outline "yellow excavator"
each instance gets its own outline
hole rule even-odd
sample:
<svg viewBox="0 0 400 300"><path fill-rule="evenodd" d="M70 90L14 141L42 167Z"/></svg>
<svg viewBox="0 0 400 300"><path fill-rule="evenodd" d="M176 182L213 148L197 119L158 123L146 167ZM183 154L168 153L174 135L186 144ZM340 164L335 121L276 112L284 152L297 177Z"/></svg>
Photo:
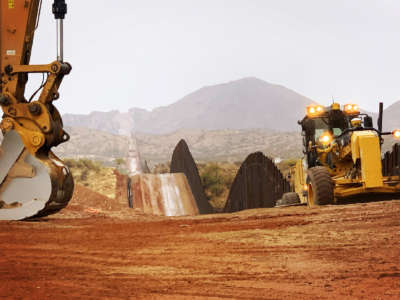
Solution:
<svg viewBox="0 0 400 300"><path fill-rule="evenodd" d="M378 129L373 127L373 121L371 116L361 113L358 105L352 104L347 104L341 107L339 103L334 103L330 106L311 105L306 108L306 115L299 123L302 128L304 159L298 160L293 168L289 172L289 176L294 192L284 194L282 198L278 201L277 206L282 205L308 204L310 206L326 205L354 200L367 200L372 197L374 199L388 196L394 198L400 196L400 176L382 176L381 147L383 143L383 136L392 134L396 138L400 138L400 130L395 130L391 132L383 132L382 126L383 114L383 103L379 105Z"/></svg>
<svg viewBox="0 0 400 300"><path fill-rule="evenodd" d="M0 104L3 111L3 117L0 125L3 135L0 153L0 220L18 220L49 215L58 211L67 205L73 193L74 183L68 167L52 153L51 148L69 140L69 136L63 129L63 123L59 112L52 103L59 98L58 90L65 75L69 74L71 70L71 65L63 61L63 21L68 8L64 0L55 0L52 9L56 20L57 44L57 59L49 64L39 65L29 65L34 36L39 20L42 0L2 0L0 6ZM30 73L40 73L43 77L43 82L31 96L27 97L25 91Z"/></svg>

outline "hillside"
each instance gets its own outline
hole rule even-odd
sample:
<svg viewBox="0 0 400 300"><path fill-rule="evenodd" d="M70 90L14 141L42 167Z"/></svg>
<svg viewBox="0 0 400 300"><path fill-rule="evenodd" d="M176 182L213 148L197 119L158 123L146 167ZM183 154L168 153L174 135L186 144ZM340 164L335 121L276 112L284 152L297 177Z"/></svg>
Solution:
<svg viewBox="0 0 400 300"><path fill-rule="evenodd" d="M255 130L217 130L213 131L197 130L181 130L173 133L162 135L156 135L141 133L137 133L137 139L139 150L143 158L147 160L151 166L161 162L167 162L171 159L172 151L181 138L186 140L195 159L199 161L242 161L249 153L257 151L261 151L273 157L288 158L296 157L301 155L301 137L300 133L293 132L283 133L260 129ZM125 158L128 147L128 141L125 137L86 128L66 128L71 136L71 140L55 148L55 153L62 157L77 158L82 157L111 162L117 158Z"/></svg>
<svg viewBox="0 0 400 300"><path fill-rule="evenodd" d="M302 149L301 136L299 132L280 132L261 129L246 130L216 130L212 131L200 130L181 130L169 134L157 135L142 133L137 134L138 147L142 157L149 162L150 168L159 163L169 162L174 148L181 138L186 140L195 159L201 162L213 161L242 162L251 152L260 151L274 158L290 159L302 156ZM126 137L86 128L66 128L71 135L71 140L53 149L55 153L64 158L88 158L112 163L118 158L125 158L127 153L128 141ZM388 136L383 147L383 151L388 151L396 140Z"/></svg>
<svg viewBox="0 0 400 300"><path fill-rule="evenodd" d="M400 113L400 101L398 101L388 107L384 110L383 119L383 126L385 130L387 130L391 131L394 129L399 129L400 127L400 117L399 119Z"/></svg>
<svg viewBox="0 0 400 300"><path fill-rule="evenodd" d="M252 129L256 128L286 131L293 131L298 129L297 120L302 118L306 106L313 101L289 89L279 85L275 85L256 78L250 77L222 84L204 87L186 96L180 100L168 106L157 108L151 111L135 108L130 109L128 113L121 113L117 111L105 112L93 112L88 115L81 115L67 114L63 116L64 125L74 127L84 127L106 131L111 133L118 134L135 130L139 132L158 134L170 133L180 129L195 129L210 130L233 129Z"/></svg>

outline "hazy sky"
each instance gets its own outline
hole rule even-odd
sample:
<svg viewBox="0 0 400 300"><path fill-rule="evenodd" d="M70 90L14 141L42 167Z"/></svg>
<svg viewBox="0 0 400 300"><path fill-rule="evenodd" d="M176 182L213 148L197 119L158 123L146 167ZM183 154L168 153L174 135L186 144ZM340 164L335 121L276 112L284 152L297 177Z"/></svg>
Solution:
<svg viewBox="0 0 400 300"><path fill-rule="evenodd" d="M212 85L251 76L257 77L271 83L280 84L316 101L328 104L333 97L342 103L354 101L369 110L377 110L377 99L383 100L386 106L400 99L400 0L179 0L83 0L66 0L69 9L65 22L65 60L73 65L72 73L64 79L61 89L61 98L56 104L62 113L87 113L94 110L105 111L115 109L125 111L134 106L148 109L173 103L189 93L206 85ZM44 0L39 27L37 31L31 63L47 63L56 58L55 41L55 22L51 13L51 0ZM31 87L38 85L37 80L32 80Z"/></svg>

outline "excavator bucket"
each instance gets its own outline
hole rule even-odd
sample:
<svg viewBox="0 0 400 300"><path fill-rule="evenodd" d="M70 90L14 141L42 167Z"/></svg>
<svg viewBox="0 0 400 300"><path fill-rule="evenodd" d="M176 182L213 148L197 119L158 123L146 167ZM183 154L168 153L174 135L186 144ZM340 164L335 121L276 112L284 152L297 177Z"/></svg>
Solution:
<svg viewBox="0 0 400 300"><path fill-rule="evenodd" d="M63 61L63 19L68 10L64 0L54 0L52 8L57 23L57 60L45 65L29 65L35 31L37 27L41 4L41 0L29 1L0 1L0 106L3 112L3 117L0 123L0 128L4 135L0 151L0 220L18 220L35 217L45 216L56 212L66 206L72 195L74 183L68 168L52 153L51 148L69 140L69 135L64 131L60 113L53 105L53 101L59 98L58 90L65 75L69 74L72 68L70 64ZM35 93L27 96L25 92L26 84L31 73L41 73L45 79Z"/></svg>
<svg viewBox="0 0 400 300"><path fill-rule="evenodd" d="M0 191L0 220L19 220L48 215L56 212L65 207L72 195L74 184L70 173L67 166L51 152L47 155L43 155L33 156L26 150L20 136L14 131L9 131L5 135L1 145L0 162L0 178L1 182Z"/></svg>

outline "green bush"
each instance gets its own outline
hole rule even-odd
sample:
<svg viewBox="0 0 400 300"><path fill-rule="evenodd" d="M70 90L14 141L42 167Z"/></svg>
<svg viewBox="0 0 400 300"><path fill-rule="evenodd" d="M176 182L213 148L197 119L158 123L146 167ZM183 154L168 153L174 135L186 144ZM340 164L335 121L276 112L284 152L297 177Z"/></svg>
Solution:
<svg viewBox="0 0 400 300"><path fill-rule="evenodd" d="M209 199L222 195L225 190L229 189L231 184L233 180L232 175L226 174L225 170L215 163L210 163L203 166L200 172L201 177L203 186Z"/></svg>

